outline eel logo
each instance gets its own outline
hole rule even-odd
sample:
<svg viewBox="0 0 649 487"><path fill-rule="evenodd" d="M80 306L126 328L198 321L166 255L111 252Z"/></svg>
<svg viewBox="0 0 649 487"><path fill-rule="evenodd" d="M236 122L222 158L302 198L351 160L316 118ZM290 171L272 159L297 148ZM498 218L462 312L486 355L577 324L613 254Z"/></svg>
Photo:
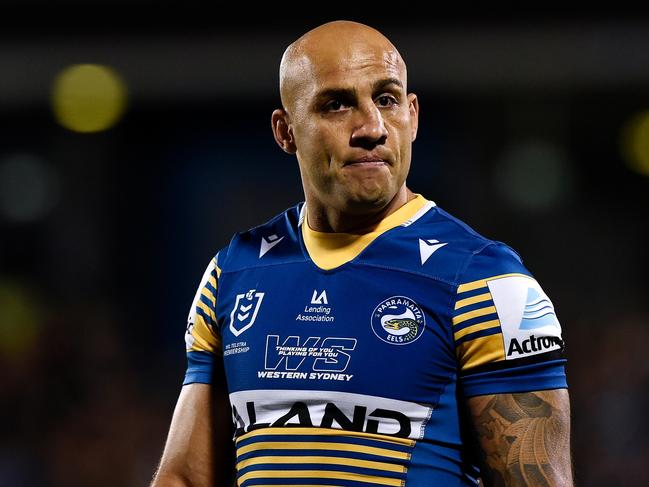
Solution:
<svg viewBox="0 0 649 487"><path fill-rule="evenodd" d="M257 290L253 289L246 293L237 295L235 304L230 315L230 331L236 336L240 335L254 324L262 301L264 296L264 292L254 292Z"/></svg>
<svg viewBox="0 0 649 487"><path fill-rule="evenodd" d="M390 334L398 336L402 336L411 333L417 334L418 324L415 319L409 318L402 319L400 318L392 318L384 321L382 318L383 328L387 330Z"/></svg>
<svg viewBox="0 0 649 487"><path fill-rule="evenodd" d="M374 309L371 319L371 327L376 336L383 341L395 345L403 345L411 343L418 339L423 333L425 326L425 315L419 306L412 299L402 296L394 296L383 301Z"/></svg>

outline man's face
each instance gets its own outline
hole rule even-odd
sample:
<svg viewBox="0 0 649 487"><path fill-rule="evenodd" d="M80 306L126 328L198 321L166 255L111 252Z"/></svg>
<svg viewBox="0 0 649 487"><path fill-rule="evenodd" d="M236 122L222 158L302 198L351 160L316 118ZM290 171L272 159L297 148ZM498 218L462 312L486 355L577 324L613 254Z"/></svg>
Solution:
<svg viewBox="0 0 649 487"><path fill-rule="evenodd" d="M411 155L411 145L416 135L418 108L416 95L406 93L406 71L402 60L393 48L365 43L352 43L347 45L324 46L303 59L301 76L295 84L292 107L287 109L307 199L314 199L327 206L351 213L360 213L387 205L403 185L409 170Z"/></svg>

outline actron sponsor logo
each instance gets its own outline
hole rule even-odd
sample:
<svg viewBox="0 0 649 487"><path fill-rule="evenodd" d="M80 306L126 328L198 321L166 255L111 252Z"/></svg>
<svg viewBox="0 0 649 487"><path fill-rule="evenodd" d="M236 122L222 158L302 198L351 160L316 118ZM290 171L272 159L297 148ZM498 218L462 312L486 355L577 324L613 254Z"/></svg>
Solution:
<svg viewBox="0 0 649 487"><path fill-rule="evenodd" d="M560 338L552 336L547 336L537 337L531 334L530 338L520 341L515 338L512 338L509 344L507 354L508 358L514 354L525 354L536 353L557 348L563 346L563 342Z"/></svg>

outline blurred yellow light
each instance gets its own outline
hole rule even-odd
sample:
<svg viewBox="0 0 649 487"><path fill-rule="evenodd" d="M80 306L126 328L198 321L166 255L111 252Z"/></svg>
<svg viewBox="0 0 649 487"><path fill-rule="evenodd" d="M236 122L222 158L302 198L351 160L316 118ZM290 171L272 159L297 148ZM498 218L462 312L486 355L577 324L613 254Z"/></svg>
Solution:
<svg viewBox="0 0 649 487"><path fill-rule="evenodd" d="M38 303L23 289L15 284L0 280L0 356L16 358L22 353L27 352L34 345L38 335L39 327L39 320Z"/></svg>
<svg viewBox="0 0 649 487"><path fill-rule="evenodd" d="M55 117L60 124L72 131L86 133L103 131L113 126L118 121L125 111L127 99L127 91L124 83L115 71L107 67L93 64L81 64L67 67L56 76L52 92L52 105Z"/></svg>
<svg viewBox="0 0 649 487"><path fill-rule="evenodd" d="M633 117L624 127L622 133L622 150L624 158L628 166L635 171L644 175L649 176L649 110L640 113Z"/></svg>

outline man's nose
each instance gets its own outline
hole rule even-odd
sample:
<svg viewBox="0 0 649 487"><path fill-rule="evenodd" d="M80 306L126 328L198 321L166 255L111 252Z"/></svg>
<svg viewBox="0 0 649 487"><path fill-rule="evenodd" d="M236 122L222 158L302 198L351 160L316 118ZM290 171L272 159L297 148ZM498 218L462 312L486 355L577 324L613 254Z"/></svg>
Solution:
<svg viewBox="0 0 649 487"><path fill-rule="evenodd" d="M356 147L372 148L376 146L384 143L388 135L381 112L373 101L364 106L358 106L354 119L354 129L351 135L350 145Z"/></svg>

